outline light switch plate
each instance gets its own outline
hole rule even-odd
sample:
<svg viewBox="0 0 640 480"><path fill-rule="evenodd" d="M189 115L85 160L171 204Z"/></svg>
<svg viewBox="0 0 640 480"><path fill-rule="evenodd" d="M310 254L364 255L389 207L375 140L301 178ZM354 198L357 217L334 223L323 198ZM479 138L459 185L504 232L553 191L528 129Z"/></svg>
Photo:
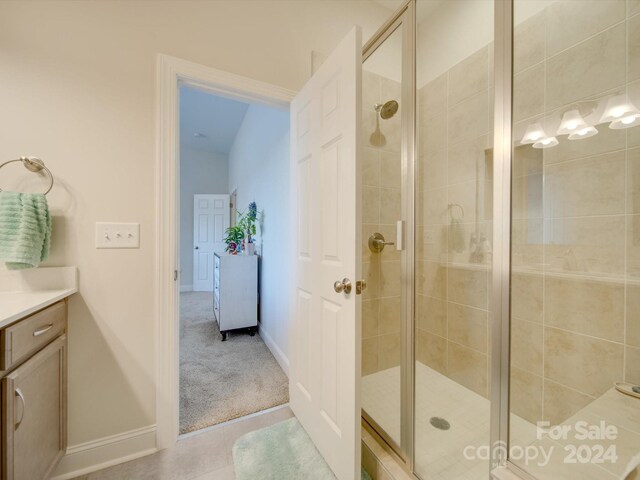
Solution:
<svg viewBox="0 0 640 480"><path fill-rule="evenodd" d="M116 223L96 222L96 237L95 241L97 249L106 248L140 248L140 227L139 223Z"/></svg>

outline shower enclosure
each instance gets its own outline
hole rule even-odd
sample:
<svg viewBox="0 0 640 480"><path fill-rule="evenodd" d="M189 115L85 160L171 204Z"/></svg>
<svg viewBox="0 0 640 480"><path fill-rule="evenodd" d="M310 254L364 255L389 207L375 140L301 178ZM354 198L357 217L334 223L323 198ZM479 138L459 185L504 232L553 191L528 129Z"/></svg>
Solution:
<svg viewBox="0 0 640 480"><path fill-rule="evenodd" d="M631 385L640 385L640 109L640 2L636 0L409 0L364 48L362 96L362 202L363 273L368 285L362 301L362 418L400 458L407 470L420 479L483 479L507 469L523 478L558 479L620 479L632 458L640 453L640 400Z"/></svg>

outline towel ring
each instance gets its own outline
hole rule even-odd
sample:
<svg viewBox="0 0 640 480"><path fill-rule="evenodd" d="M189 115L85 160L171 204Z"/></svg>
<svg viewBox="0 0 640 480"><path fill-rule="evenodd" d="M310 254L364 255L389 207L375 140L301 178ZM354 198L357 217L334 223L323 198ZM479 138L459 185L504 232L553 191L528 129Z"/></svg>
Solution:
<svg viewBox="0 0 640 480"><path fill-rule="evenodd" d="M452 203L448 205L448 206L450 213L451 219L454 220L460 220L464 219L464 215L465 216L463 207L459 204L455 203ZM454 207L458 207L460 211L461 216L459 218L455 218L454 213Z"/></svg>
<svg viewBox="0 0 640 480"><path fill-rule="evenodd" d="M0 169L6 165L15 162L22 162L25 168L32 172L40 172L43 170L47 173L50 179L50 183L48 189L44 193L45 196L50 192L53 186L54 180L51 171L47 168L42 160L36 157L21 157L18 159L10 160L0 164ZM2 190L0 187L0 193Z"/></svg>

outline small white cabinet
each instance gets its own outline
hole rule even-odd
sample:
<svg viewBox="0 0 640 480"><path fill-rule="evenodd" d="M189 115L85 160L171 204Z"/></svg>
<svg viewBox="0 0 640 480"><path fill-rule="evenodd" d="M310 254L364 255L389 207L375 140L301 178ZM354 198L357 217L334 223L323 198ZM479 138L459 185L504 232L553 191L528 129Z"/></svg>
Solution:
<svg viewBox="0 0 640 480"><path fill-rule="evenodd" d="M237 329L250 328L251 335L255 334L258 318L258 256L231 255L216 253L214 259L214 314L224 342L228 331Z"/></svg>

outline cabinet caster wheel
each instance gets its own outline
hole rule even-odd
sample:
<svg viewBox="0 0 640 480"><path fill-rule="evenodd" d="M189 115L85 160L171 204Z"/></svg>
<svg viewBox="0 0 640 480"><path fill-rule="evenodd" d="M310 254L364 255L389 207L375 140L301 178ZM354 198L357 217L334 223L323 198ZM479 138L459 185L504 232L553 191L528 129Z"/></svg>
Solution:
<svg viewBox="0 0 640 480"><path fill-rule="evenodd" d="M249 335L252 337L254 336L256 332L255 328L251 328L249 331Z"/></svg>
<svg viewBox="0 0 640 480"><path fill-rule="evenodd" d="M226 342L227 334L226 332L221 332L222 338L223 343L225 340Z"/></svg>

